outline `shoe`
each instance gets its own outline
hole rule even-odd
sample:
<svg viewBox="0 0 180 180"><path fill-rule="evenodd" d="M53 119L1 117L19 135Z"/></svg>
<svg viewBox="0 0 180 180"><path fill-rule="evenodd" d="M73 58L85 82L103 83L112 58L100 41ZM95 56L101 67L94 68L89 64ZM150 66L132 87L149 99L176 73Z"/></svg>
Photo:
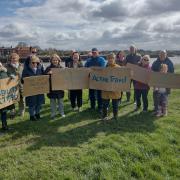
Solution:
<svg viewBox="0 0 180 180"><path fill-rule="evenodd" d="M35 116L37 120L41 119L40 114L35 114Z"/></svg>
<svg viewBox="0 0 180 180"><path fill-rule="evenodd" d="M5 131L9 130L8 126L4 126L3 125L2 130Z"/></svg>
<svg viewBox="0 0 180 180"><path fill-rule="evenodd" d="M104 117L100 120L104 121L108 121L108 116Z"/></svg>
<svg viewBox="0 0 180 180"><path fill-rule="evenodd" d="M54 119L55 117L55 115L51 115L51 119Z"/></svg>
<svg viewBox="0 0 180 180"><path fill-rule="evenodd" d="M156 117L161 117L163 114L159 112L156 114Z"/></svg>
<svg viewBox="0 0 180 180"><path fill-rule="evenodd" d="M37 121L37 120L36 116L30 116L30 121Z"/></svg>
<svg viewBox="0 0 180 180"><path fill-rule="evenodd" d="M140 108L141 107L136 107L134 110L134 111L138 111Z"/></svg>
<svg viewBox="0 0 180 180"><path fill-rule="evenodd" d="M80 106L78 109L78 112L82 112L82 108Z"/></svg>
<svg viewBox="0 0 180 180"><path fill-rule="evenodd" d="M65 114L60 115L63 117L61 118L65 118L66 117Z"/></svg>

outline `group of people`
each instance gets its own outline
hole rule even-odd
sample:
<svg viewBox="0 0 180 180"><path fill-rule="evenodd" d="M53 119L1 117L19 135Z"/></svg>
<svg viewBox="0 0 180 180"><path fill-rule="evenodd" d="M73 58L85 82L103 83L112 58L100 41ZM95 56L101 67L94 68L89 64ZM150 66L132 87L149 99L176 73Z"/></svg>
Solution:
<svg viewBox="0 0 180 180"><path fill-rule="evenodd" d="M76 51L72 51L70 58L65 62L65 67L62 66L62 60L57 54L53 54L50 59L50 65L46 68L44 68L43 63L37 55L37 51L35 47L31 49L31 53L26 60L23 65L19 61L19 55L13 52L10 57L10 61L4 66L0 62L0 79L9 77L14 80L17 75L19 78L19 83L20 99L18 103L19 113L20 116L23 117L25 112L25 106L27 106L31 122L32 121L36 121L41 118L40 111L43 104L45 104L45 99L44 94L31 96L27 97L23 97L23 78L32 76L45 75L45 74L51 76L53 72L52 73L52 68L62 68L101 67L105 68L107 67L113 69L118 67L120 71L122 66L126 66L127 63L131 63L156 72L169 73L174 73L174 67L172 61L168 58L167 53L165 50L160 51L159 56L156 61L152 65L150 68L150 55L145 55L142 57L139 53L138 55L135 45L130 45L129 53L126 57L124 51L117 52L117 55L111 53L107 55L107 61L99 55L99 52L97 48L93 48L89 55L88 59L86 60L85 64L82 62L80 54ZM102 90L89 89L89 93L90 107L93 111L96 109L96 105L97 103L97 108L103 120L109 120L108 113L110 103L112 99L113 118L116 119L118 118L119 105L123 96L123 92L101 91ZM157 117L163 116L167 116L168 93L169 94L171 89L164 88L154 87L153 92L154 108L154 112ZM143 112L148 111L148 94L150 87L146 84L133 80L130 82L133 86L134 92L134 101L136 105L135 111L139 110L141 106L141 98L142 96ZM50 100L51 119L55 118L58 108L58 113L63 117L65 117L63 101L64 95L64 90L52 90L52 87L50 85L50 91L47 95ZM69 90L68 95L71 104L72 110L80 112L82 111L83 97L83 92L82 88L77 90ZM3 130L8 130L7 121L7 111L10 110L10 118L14 117L16 113L14 104L0 110ZM126 92L127 103L130 101L131 94L130 92ZM49 80L51 81L51 77Z"/></svg>

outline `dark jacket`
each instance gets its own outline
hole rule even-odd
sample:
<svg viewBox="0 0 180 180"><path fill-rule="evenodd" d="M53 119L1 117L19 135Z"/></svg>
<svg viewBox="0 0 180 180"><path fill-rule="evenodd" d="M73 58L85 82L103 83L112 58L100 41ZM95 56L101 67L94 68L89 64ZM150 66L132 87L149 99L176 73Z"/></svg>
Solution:
<svg viewBox="0 0 180 180"><path fill-rule="evenodd" d="M48 98L53 99L59 99L64 97L64 91L62 90L52 90L51 79L51 74L50 76L50 80L49 78L50 84L50 93L47 94ZM51 69L52 68L63 68L63 67L59 65L57 66L53 66L55 65L51 64L46 68L45 73L45 74L49 74L48 73Z"/></svg>
<svg viewBox="0 0 180 180"><path fill-rule="evenodd" d="M38 95L30 96L26 97L26 105L28 106L32 106L44 104L45 102L44 94L42 94ZM34 72L28 65L27 67L23 69L22 78L33 76L43 75L44 74L44 70L42 66L40 65L38 65L36 73L34 73Z"/></svg>
<svg viewBox="0 0 180 180"><path fill-rule="evenodd" d="M153 62L151 69L156 72L159 72L160 70L161 64L166 64L168 67L168 72L170 73L174 73L174 66L171 60L167 57L166 58L164 61L161 61L158 57L157 60Z"/></svg>
<svg viewBox="0 0 180 180"><path fill-rule="evenodd" d="M153 62L152 67L151 66L152 71L159 72L160 70L161 64L166 64L168 67L168 73L174 73L174 66L171 60L167 57L166 58L164 61L161 61L158 57L157 60ZM171 93L171 89L170 88L166 88L167 94L170 94Z"/></svg>
<svg viewBox="0 0 180 180"><path fill-rule="evenodd" d="M74 68L73 65L73 61L71 61L70 63L69 61L68 68ZM79 68L83 67L83 65L82 61L79 61L77 68L78 67Z"/></svg>
<svg viewBox="0 0 180 180"><path fill-rule="evenodd" d="M127 65L127 63L136 64L137 65L141 59L141 55L137 53L135 54L128 54L126 57L126 61L125 59Z"/></svg>

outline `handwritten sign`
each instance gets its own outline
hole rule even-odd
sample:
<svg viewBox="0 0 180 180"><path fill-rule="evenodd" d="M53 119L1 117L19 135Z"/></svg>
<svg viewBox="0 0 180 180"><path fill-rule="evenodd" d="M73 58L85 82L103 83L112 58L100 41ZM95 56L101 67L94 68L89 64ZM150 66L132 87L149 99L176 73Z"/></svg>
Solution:
<svg viewBox="0 0 180 180"><path fill-rule="evenodd" d="M176 89L180 89L180 74L166 73L167 74L156 72L151 72L150 75L150 79L148 84L151 86L156 87L169 88Z"/></svg>
<svg viewBox="0 0 180 180"><path fill-rule="evenodd" d="M49 93L50 86L49 81L49 75L41 75L39 76L35 76L27 77L23 79L24 81L23 92L23 96L31 96L41 94Z"/></svg>
<svg viewBox="0 0 180 180"><path fill-rule="evenodd" d="M13 79L8 78L2 79L0 81L0 109L4 108L15 103L19 100L19 90L18 81L18 77L16 77L16 78L12 80Z"/></svg>
<svg viewBox="0 0 180 180"><path fill-rule="evenodd" d="M52 90L63 90L84 89L88 89L89 87L89 77L90 69L86 68L71 68L59 69L56 68L52 69L52 71L53 73L51 77L52 86Z"/></svg>
<svg viewBox="0 0 180 180"><path fill-rule="evenodd" d="M95 89L107 91L119 91L123 90L127 91L130 90L130 69L126 68L116 67L118 68L112 68L108 67L110 68L93 68L90 73L90 77L89 86L90 89Z"/></svg>
<svg viewBox="0 0 180 180"><path fill-rule="evenodd" d="M140 66L128 63L127 66L127 67L131 69L131 75L132 79L143 83L148 84L150 79L150 70L145 68L140 67Z"/></svg>

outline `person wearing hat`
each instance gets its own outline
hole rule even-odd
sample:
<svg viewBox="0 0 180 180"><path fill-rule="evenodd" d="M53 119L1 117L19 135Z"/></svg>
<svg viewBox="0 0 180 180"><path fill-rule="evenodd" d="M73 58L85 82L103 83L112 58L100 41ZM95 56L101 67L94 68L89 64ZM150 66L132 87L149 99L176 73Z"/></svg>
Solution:
<svg viewBox="0 0 180 180"><path fill-rule="evenodd" d="M99 52L97 48L92 48L92 57L88 58L85 64L85 67L104 67L106 66L106 62L104 58L99 56ZM96 95L97 97L98 109L101 113L102 109L102 103L101 90L99 90L89 89L89 96L91 109L95 109L96 103Z"/></svg>
<svg viewBox="0 0 180 180"><path fill-rule="evenodd" d="M40 119L40 113L41 105L45 103L45 101L44 94L42 94L38 95L30 96L26 97L26 106L28 106L29 110L30 119L31 121L35 121ZM44 73L44 69L40 63L40 59L37 56L33 55L32 55L29 62L26 67L24 67L22 75L22 78L33 76L43 75Z"/></svg>
<svg viewBox="0 0 180 180"><path fill-rule="evenodd" d="M166 64L167 66L168 71L166 72L170 73L174 73L174 65L167 55L167 51L165 50L161 50L159 53L159 55L157 59L157 60L154 61L151 68L153 70L151 71L158 72L159 72L160 69L162 64ZM158 108L157 95L157 91L154 90L153 92L154 108L154 112L157 112ZM170 89L167 89L167 94L170 94Z"/></svg>

